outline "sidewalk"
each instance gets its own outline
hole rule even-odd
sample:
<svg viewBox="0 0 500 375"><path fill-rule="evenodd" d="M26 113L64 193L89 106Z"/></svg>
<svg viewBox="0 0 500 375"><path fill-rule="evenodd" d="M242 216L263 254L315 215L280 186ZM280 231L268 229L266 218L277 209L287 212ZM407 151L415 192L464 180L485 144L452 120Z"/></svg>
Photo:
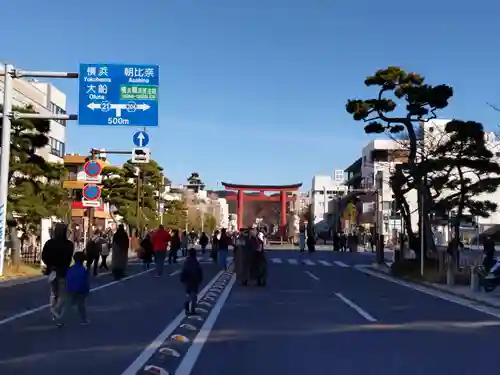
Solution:
<svg viewBox="0 0 500 375"><path fill-rule="evenodd" d="M12 277L8 278L0 277L0 288L10 287L13 286L27 284L33 282L41 281L42 280L47 279L47 276L41 274L41 267L39 276L28 276ZM128 256L129 262L137 259L137 255L136 252L129 251ZM111 255L108 259L108 263L110 266L112 259Z"/></svg>
<svg viewBox="0 0 500 375"><path fill-rule="evenodd" d="M482 290L475 292L471 290L469 286L458 285L450 286L443 284L439 284L407 278L398 278L391 276L389 267L382 265L373 264L367 267L367 268L373 271L386 274L388 276L397 280L400 279L406 282L424 286L428 288L442 292L474 302L490 307L496 308L500 308L500 289L487 293Z"/></svg>

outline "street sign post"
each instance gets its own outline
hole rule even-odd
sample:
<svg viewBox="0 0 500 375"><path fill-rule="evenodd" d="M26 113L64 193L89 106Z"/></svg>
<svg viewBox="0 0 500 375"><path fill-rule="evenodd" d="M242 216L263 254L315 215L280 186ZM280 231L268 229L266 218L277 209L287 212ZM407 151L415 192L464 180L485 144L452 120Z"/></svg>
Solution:
<svg viewBox="0 0 500 375"><path fill-rule="evenodd" d="M82 204L84 207L99 207L100 205L99 199L101 196L101 190L100 186L93 184L86 184L84 187L83 191L83 195Z"/></svg>
<svg viewBox="0 0 500 375"><path fill-rule="evenodd" d="M78 119L80 125L121 126L158 127L158 121L159 65L92 64L80 64L79 83L79 106Z"/></svg>
<svg viewBox="0 0 500 375"><path fill-rule="evenodd" d="M137 164L146 164L150 162L150 152L149 148L134 148L132 152L132 163Z"/></svg>
<svg viewBox="0 0 500 375"><path fill-rule="evenodd" d="M84 164L85 180L87 182L95 182L100 183L101 181L102 165L101 167L100 163L95 160L91 160L87 162Z"/></svg>
<svg viewBox="0 0 500 375"><path fill-rule="evenodd" d="M146 147L149 143L149 136L146 132L142 131L137 131L133 136L133 142L136 147Z"/></svg>

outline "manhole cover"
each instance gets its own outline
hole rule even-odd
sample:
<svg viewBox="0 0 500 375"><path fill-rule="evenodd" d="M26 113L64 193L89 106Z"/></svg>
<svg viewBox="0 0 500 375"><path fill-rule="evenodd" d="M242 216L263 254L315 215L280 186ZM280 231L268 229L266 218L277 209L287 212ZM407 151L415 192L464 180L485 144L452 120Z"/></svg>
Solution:
<svg viewBox="0 0 500 375"><path fill-rule="evenodd" d="M164 348L160 348L159 351L162 354L168 356L170 356L178 358L180 357L180 353L177 351L171 348L167 347L162 347Z"/></svg>
<svg viewBox="0 0 500 375"><path fill-rule="evenodd" d="M196 327L190 324L183 324L179 326L181 327L180 328L186 329L192 331L196 331L197 329Z"/></svg>
<svg viewBox="0 0 500 375"><path fill-rule="evenodd" d="M143 369L147 372L152 374L163 375L169 375L169 372L167 371L163 368L156 366L152 365L148 365Z"/></svg>
<svg viewBox="0 0 500 375"><path fill-rule="evenodd" d="M177 334L171 336L171 340L180 342L187 343L191 341L185 336Z"/></svg>

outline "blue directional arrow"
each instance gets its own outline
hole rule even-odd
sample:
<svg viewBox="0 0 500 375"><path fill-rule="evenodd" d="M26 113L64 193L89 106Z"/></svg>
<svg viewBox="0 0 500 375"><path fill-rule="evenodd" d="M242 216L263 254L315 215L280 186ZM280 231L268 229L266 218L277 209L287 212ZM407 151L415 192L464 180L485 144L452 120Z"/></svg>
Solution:
<svg viewBox="0 0 500 375"><path fill-rule="evenodd" d="M146 132L142 131L137 131L133 136L133 142L136 147L146 147L149 143L149 136Z"/></svg>

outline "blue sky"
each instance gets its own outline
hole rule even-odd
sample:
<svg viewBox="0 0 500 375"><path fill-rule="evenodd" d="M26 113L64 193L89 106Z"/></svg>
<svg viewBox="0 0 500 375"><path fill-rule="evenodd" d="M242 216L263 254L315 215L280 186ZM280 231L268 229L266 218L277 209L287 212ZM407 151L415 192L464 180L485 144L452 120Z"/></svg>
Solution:
<svg viewBox="0 0 500 375"><path fill-rule="evenodd" d="M16 67L31 70L78 71L78 63L159 63L161 71L160 106L160 127L150 131L152 153L175 183L183 183L191 171L198 171L209 187L222 180L240 183L283 184L301 181L308 187L314 173L330 174L335 169L346 167L359 156L361 147L369 141L361 123L354 122L345 111L344 106L347 98L369 95L371 91L363 86L364 77L382 66L395 65L424 74L430 83L447 83L454 87L455 95L450 106L441 116L480 121L494 131L500 121L500 115L486 105L485 100L500 103L500 55L497 18L500 11L500 3L492 0L477 0L472 4L468 2L422 0L417 4L392 0L375 3L370 0L360 0L354 3L329 0L163 0L82 2L73 0L24 0L21 7L14 4L3 8L0 32L3 37L0 60L14 63ZM90 147L104 147L110 149L130 149L135 128L81 127L74 123L68 126L67 152L87 153ZM55 83L68 94L70 111L77 111L77 80L61 80Z"/></svg>

